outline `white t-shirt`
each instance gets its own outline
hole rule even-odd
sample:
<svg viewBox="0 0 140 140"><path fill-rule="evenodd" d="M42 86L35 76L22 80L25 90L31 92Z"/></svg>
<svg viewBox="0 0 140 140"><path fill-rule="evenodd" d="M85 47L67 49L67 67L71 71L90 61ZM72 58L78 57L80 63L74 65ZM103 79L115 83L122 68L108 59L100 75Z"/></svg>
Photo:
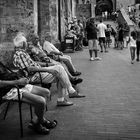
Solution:
<svg viewBox="0 0 140 140"><path fill-rule="evenodd" d="M129 47L135 47L136 49L136 39L135 41L131 35L130 38Z"/></svg>
<svg viewBox="0 0 140 140"><path fill-rule="evenodd" d="M43 50L47 51L49 53L53 51L60 53L60 51L51 43L47 41L45 41L43 45Z"/></svg>
<svg viewBox="0 0 140 140"><path fill-rule="evenodd" d="M105 37L105 31L107 28L107 27L104 23L100 23L100 25L99 23L97 27L99 31L99 37Z"/></svg>
<svg viewBox="0 0 140 140"><path fill-rule="evenodd" d="M132 8L130 7L128 7L128 12L131 12Z"/></svg>

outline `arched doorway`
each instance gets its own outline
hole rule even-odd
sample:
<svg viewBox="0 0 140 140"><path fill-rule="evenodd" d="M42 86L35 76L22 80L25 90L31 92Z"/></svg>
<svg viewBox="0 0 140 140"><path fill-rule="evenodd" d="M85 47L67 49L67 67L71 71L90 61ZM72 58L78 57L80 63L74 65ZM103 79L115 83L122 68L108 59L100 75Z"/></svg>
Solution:
<svg viewBox="0 0 140 140"><path fill-rule="evenodd" d="M108 13L111 13L113 10L113 4L112 0L96 0L95 14L97 15L101 15L102 13L103 12L108 11Z"/></svg>

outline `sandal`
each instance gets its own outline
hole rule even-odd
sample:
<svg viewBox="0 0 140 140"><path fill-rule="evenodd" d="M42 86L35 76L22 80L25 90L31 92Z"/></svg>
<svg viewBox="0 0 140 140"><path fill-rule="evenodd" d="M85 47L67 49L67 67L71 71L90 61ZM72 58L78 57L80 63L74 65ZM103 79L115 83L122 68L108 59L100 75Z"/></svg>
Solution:
<svg viewBox="0 0 140 140"><path fill-rule="evenodd" d="M41 124L30 122L28 126L28 128L29 128L33 130L39 134L44 135L46 135L50 133L50 130L41 125Z"/></svg>
<svg viewBox="0 0 140 140"><path fill-rule="evenodd" d="M52 121L48 120L44 120L44 123L43 121L42 126L46 127L48 129L52 129L56 127L57 125L57 121L55 120Z"/></svg>

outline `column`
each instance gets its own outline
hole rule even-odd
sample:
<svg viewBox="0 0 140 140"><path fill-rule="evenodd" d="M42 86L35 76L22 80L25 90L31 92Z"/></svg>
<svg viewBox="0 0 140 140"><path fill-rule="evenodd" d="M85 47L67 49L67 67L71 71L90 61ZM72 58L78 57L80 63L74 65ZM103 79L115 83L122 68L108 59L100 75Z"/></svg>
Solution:
<svg viewBox="0 0 140 140"><path fill-rule="evenodd" d="M38 31L38 0L33 0L34 2L33 1L34 7L34 30L37 35Z"/></svg>
<svg viewBox="0 0 140 140"><path fill-rule="evenodd" d="M96 1L92 1L91 4L91 17L95 17L95 13Z"/></svg>

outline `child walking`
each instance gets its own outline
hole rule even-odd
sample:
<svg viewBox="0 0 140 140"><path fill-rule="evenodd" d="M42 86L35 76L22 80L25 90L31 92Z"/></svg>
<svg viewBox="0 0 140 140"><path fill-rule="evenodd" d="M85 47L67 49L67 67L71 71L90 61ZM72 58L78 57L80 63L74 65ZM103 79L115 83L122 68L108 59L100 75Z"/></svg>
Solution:
<svg viewBox="0 0 140 140"><path fill-rule="evenodd" d="M134 31L132 31L130 35L128 43L129 43L130 50L131 60L131 64L133 64L135 59L136 45L136 32Z"/></svg>

